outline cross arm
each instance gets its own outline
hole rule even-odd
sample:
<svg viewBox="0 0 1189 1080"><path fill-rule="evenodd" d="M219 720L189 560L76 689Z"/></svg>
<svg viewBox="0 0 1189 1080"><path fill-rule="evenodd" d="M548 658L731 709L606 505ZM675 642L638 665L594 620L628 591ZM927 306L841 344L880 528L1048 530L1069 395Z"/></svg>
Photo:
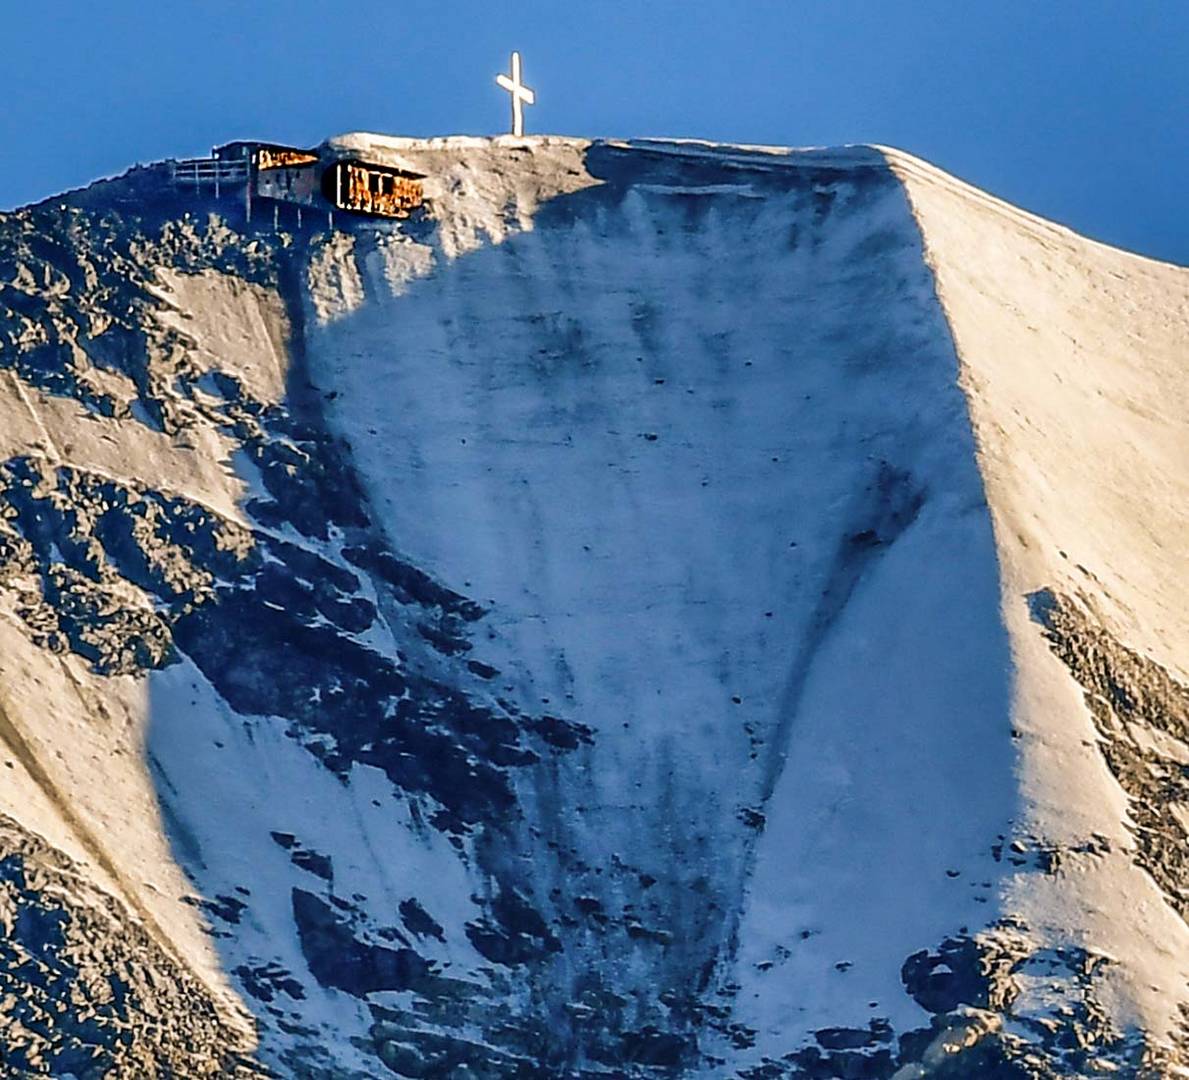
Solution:
<svg viewBox="0 0 1189 1080"><path fill-rule="evenodd" d="M501 74L496 76L497 84L502 88L513 94L527 104L531 105L535 103L535 95L533 91L527 87L516 83L506 75Z"/></svg>

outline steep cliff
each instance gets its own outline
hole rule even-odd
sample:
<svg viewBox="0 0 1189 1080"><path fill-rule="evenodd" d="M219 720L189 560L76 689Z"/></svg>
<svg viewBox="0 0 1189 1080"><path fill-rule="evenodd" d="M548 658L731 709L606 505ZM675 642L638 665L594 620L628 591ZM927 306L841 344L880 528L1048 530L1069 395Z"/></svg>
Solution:
<svg viewBox="0 0 1189 1080"><path fill-rule="evenodd" d="M542 138L407 140L353 134L335 145L425 177L425 209L406 222L261 212L171 188L144 170L0 218L0 726L7 783L0 790L1 1054L12 1075L573 1076L845 1077L1167 1075L1184 1066L1189 978L1189 605L1187 601L1189 271L1107 249L994 200L904 154L877 148L806 151Z"/></svg>

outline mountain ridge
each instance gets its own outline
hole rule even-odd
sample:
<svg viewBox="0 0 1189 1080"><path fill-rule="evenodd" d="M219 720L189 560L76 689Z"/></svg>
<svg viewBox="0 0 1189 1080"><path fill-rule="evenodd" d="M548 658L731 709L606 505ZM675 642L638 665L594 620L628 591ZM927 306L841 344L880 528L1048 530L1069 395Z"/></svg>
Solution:
<svg viewBox="0 0 1189 1080"><path fill-rule="evenodd" d="M1185 619L1176 542L1189 497L1177 475L1189 272L1088 242L885 148L805 151L546 138L405 140L355 133L332 142L425 175L426 214L408 223L245 223L234 204L165 191L138 207L147 175L112 181L0 218L0 360L7 373L2 687L37 769L75 797L82 830L38 798L36 770L16 777L3 811L87 865L87 834L121 867L98 878L159 918L162 941L209 985L230 1026L207 1037L203 1068L221 1076L220 1039L286 1075L600 1075L877 1076L1074 1075L1105 1066L1136 1076L1180 1067L1189 940L1179 908ZM137 1075L117 1049L100 1075ZM39 1060L66 1062L47 1029Z"/></svg>

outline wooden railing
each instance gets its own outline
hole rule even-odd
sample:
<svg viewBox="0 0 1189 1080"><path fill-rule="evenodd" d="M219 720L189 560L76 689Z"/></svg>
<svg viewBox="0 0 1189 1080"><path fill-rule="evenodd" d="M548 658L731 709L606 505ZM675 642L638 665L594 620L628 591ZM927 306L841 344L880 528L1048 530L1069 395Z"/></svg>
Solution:
<svg viewBox="0 0 1189 1080"><path fill-rule="evenodd" d="M248 178L248 165L246 161L240 160L225 161L212 158L202 158L170 162L173 183L198 186L209 184L217 187L222 184L232 184L245 182Z"/></svg>

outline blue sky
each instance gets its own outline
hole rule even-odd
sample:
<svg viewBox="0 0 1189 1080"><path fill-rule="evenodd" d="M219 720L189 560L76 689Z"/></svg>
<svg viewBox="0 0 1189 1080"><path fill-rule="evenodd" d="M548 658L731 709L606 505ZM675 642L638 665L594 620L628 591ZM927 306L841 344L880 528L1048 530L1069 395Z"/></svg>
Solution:
<svg viewBox="0 0 1189 1080"><path fill-rule="evenodd" d="M492 81L514 46L524 53L526 81L537 89L539 105L528 111L528 131L581 135L664 135L794 145L874 141L900 146L1004 197L1108 242L1189 265L1189 0L644 0L595 3L479 0L313 2L309 0L34 2L0 1L0 138L12 167L0 173L0 207L11 207L147 160L206 152L215 143L246 136L311 143L333 133L357 128L417 135L497 132L507 125L507 102Z"/></svg>

